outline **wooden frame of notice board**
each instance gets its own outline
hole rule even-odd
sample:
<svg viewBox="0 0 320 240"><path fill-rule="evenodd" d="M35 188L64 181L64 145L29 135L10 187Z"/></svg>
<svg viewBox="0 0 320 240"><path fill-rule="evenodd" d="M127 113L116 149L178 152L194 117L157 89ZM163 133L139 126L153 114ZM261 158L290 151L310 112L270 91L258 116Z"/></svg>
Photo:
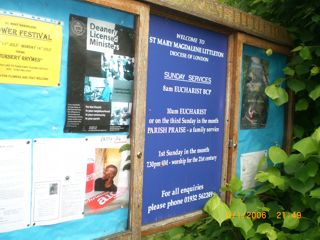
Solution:
<svg viewBox="0 0 320 240"><path fill-rule="evenodd" d="M227 67L224 136L224 143L221 186L229 182L234 171L234 159L236 155L236 149L233 144L237 142L237 119L239 96L242 44L247 44L265 48L271 48L276 52L288 55L288 49L280 45L289 45L290 41L285 30L259 18L207 0L202 0L203 4L195 5L192 0L178 1L142 0L138 2L133 0L119 1L115 0L84 0L87 2L128 12L136 15L136 23L135 80L133 103L133 115L131 131L131 151L132 161L131 174L130 215L128 231L110 236L107 239L141 239L141 235L149 235L204 218L205 214L201 211L185 214L181 216L170 218L151 224L141 226L142 197L144 154L145 128L140 126L145 126L146 110L146 96L148 49L149 23L150 13L180 22L224 34L228 37L228 58ZM288 122L286 132L286 139L290 139L292 128L290 111L287 111ZM228 201L228 195L221 195L222 198ZM239 32L244 32L261 38L254 37ZM293 106L290 100L288 110ZM267 39L278 43L272 43L263 39Z"/></svg>
<svg viewBox="0 0 320 240"><path fill-rule="evenodd" d="M146 81L147 58L148 54L148 41L149 19L149 6L143 3L132 0L121 1L115 0L85 0L85 2L96 4L105 7L112 8L134 14L136 18L135 21L136 36L135 45L135 63L134 70L135 74L133 98L133 106L132 113L134 117L132 119L130 135L131 149L131 165L130 194L129 217L128 228L127 232L123 232L109 236L108 239L140 239L141 224L140 221L141 218L142 184L144 136L145 132L144 126L145 118Z"/></svg>
<svg viewBox="0 0 320 240"><path fill-rule="evenodd" d="M237 160L238 146L238 134L241 106L240 108L241 98L240 93L241 85L242 71L243 51L244 45L255 47L264 51L268 49L272 49L272 54L277 53L289 57L290 53L289 47L283 45L261 39L253 36L238 32L235 34L235 38L234 61L235 65L233 73L233 89L234 103L231 112L232 119L231 120L230 141L230 145L229 160L227 178L229 182L232 176L236 175ZM289 100L285 108L284 115L285 124L284 125L284 132L283 143L285 150L289 153L292 137L293 107L292 92L289 91ZM230 195L226 195L226 201L230 201Z"/></svg>
<svg viewBox="0 0 320 240"><path fill-rule="evenodd" d="M278 52L287 55L290 53L286 46L290 45L290 40L285 30L266 21L258 17L250 15L220 4L207 1L203 1L202 4L195 5L192 1L188 0L176 2L174 1L167 1L147 0L151 5L150 13L159 16L209 30L224 34L228 37L228 53L226 99L225 113L224 146L221 185L222 186L229 182L234 173L236 151L237 133L237 118L239 98L239 83L241 68L242 45L245 43L265 48L272 48L274 52ZM170 218L150 224L143 225L141 229L144 236L160 232L198 220L206 216L202 210L176 217ZM292 128L292 119L291 115L292 103L290 99L286 114L287 122L285 133L285 140L290 139ZM222 193L221 198L229 201L229 195Z"/></svg>
<svg viewBox="0 0 320 240"><path fill-rule="evenodd" d="M148 47L149 8L151 14L165 17L180 22L224 34L228 37L228 51L226 99L225 114L224 141L223 162L221 180L221 185L225 185L231 178L234 168L234 157L236 153L236 149L233 144L236 143L237 130L236 128L238 119L234 117L238 111L236 103L239 103L239 81L241 66L239 60L241 60L242 45L245 43L266 48L271 48L275 51L288 55L288 49L277 44L238 32L246 32L262 38L283 44L288 45L288 37L284 30L261 19L215 3L202 2L211 7L201 9L194 5L192 1L187 0L182 2L149 0L141 2L148 2L143 6L143 11L137 8L136 2L128 1L133 5L118 1L86 0L88 2L95 3L137 14L137 30L138 30L136 51L138 56L136 56L137 62L136 68L137 72L134 94L134 115L132 129L132 147L133 165L131 181L131 204L129 230L124 233L120 233L114 236L110 236L108 239L139 239L143 236L167 230L174 227L198 220L206 216L201 210L196 212L190 213L180 216L167 219L151 224L141 226L141 215L143 174L144 158L143 154L145 129L137 126L137 122L141 127L145 125L146 83L147 63L148 55L147 51ZM290 138L291 125L286 128L286 139ZM287 113L287 118L291 120L290 111L292 103L290 101ZM222 198L228 201L228 196L222 195ZM218 14L212 14L213 11Z"/></svg>
<svg viewBox="0 0 320 240"><path fill-rule="evenodd" d="M84 2L122 11L135 15L135 58L134 70L135 76L133 98L132 121L130 133L131 143L131 170L129 219L127 231L108 236L107 239L141 239L141 235L148 235L201 219L206 215L200 210L148 224L142 226L142 200L145 142L146 103L148 59L149 27L150 13L195 27L219 33L227 37L227 63L224 118L221 187L229 182L235 170L235 160L237 152L236 146L238 134L238 118L240 95L241 61L243 44L246 44L266 49L271 47L273 51L288 55L288 48L282 45L289 45L290 41L285 30L259 18L240 11L217 3L210 0L201 0L195 5L193 0L184 0L180 1L170 0L166 1L154 0L81 0ZM286 124L285 135L286 142L290 142L292 130L292 101L289 101ZM221 194L221 198L228 201L228 195Z"/></svg>

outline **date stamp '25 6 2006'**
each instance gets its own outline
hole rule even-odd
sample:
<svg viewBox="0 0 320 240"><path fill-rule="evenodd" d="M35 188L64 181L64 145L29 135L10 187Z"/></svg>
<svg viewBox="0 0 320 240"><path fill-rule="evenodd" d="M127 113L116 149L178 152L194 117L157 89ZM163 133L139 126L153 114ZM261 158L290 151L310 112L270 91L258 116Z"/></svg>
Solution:
<svg viewBox="0 0 320 240"><path fill-rule="evenodd" d="M239 211L237 212L238 211L235 212L228 212L226 213L226 217L230 219L233 218L241 218L260 219L265 219L270 218L268 217L272 214L265 211L249 211L244 213ZM297 219L301 219L302 217L302 213L300 212L291 212L293 213L281 211L277 211L274 216L278 219L292 218Z"/></svg>

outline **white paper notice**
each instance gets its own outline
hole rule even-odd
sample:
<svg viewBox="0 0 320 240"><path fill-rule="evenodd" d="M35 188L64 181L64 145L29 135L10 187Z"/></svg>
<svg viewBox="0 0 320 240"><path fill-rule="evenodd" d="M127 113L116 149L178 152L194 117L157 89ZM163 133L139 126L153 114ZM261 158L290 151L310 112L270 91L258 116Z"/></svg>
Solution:
<svg viewBox="0 0 320 240"><path fill-rule="evenodd" d="M256 175L259 162L265 155L266 157L267 150L253 152L249 153L241 154L240 158L241 166L241 175L240 177L243 183L243 189L246 189L251 188L256 186L255 175Z"/></svg>
<svg viewBox="0 0 320 240"><path fill-rule="evenodd" d="M31 180L31 140L1 140L0 143L0 232L5 232L25 228L29 225L30 221Z"/></svg>
<svg viewBox="0 0 320 240"><path fill-rule="evenodd" d="M86 159L84 155L85 139L63 139L40 139L34 140L33 157L33 204L32 221L37 225L44 225L62 222L82 218L84 209L83 203L85 198L86 166Z"/></svg>

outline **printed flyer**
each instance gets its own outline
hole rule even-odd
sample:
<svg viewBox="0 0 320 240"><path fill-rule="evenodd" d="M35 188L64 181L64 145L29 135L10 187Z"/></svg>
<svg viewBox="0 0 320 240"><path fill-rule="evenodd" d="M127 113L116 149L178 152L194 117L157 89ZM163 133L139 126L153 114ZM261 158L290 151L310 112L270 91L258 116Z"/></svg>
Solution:
<svg viewBox="0 0 320 240"><path fill-rule="evenodd" d="M31 19L24 17L4 15L3 16L0 11L0 83L15 84L37 85L40 86L58 86L60 79L61 54L62 40L62 26L60 22L47 22L40 20Z"/></svg>
<svg viewBox="0 0 320 240"><path fill-rule="evenodd" d="M109 22L72 15L70 15L69 53L68 60L68 82L65 132L124 132L128 131L131 117L133 81L134 77L134 30Z"/></svg>
<svg viewBox="0 0 320 240"><path fill-rule="evenodd" d="M85 214L90 214L114 210L120 208L127 208L129 200L129 188L130 166L131 166L130 159L130 150L129 139L123 135L116 136L96 137L87 138L87 170L86 187Z"/></svg>

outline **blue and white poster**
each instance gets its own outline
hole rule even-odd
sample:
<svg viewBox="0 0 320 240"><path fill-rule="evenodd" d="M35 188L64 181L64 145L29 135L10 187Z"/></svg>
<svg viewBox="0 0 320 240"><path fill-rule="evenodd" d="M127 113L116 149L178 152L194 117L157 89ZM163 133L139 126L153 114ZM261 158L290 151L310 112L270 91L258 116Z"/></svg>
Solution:
<svg viewBox="0 0 320 240"><path fill-rule="evenodd" d="M220 192L223 151L224 125L226 82L227 58L227 36L155 16L151 16L150 23L147 95L144 176L142 224L146 224L188 213L202 209L205 203L215 192Z"/></svg>

